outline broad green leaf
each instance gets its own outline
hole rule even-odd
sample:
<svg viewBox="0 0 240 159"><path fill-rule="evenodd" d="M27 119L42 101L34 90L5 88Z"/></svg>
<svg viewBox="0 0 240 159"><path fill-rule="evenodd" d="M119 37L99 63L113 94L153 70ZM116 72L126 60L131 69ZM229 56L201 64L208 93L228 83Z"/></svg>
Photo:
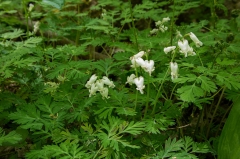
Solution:
<svg viewBox="0 0 240 159"><path fill-rule="evenodd" d="M196 81L201 83L201 88L206 91L209 92L216 92L217 87L216 86L214 82L212 81L211 80L211 79L205 76L200 76L196 79L198 80Z"/></svg>
<svg viewBox="0 0 240 159"><path fill-rule="evenodd" d="M204 91L199 87L194 84L193 85L183 86L176 91L180 94L180 99L187 102L194 102L196 99L196 97L202 97L204 95Z"/></svg>
<svg viewBox="0 0 240 159"><path fill-rule="evenodd" d="M239 115L240 117L240 100L238 99L234 104L228 117L221 134L218 146L218 159L235 159L239 158L240 146L240 129L239 125L240 121Z"/></svg>

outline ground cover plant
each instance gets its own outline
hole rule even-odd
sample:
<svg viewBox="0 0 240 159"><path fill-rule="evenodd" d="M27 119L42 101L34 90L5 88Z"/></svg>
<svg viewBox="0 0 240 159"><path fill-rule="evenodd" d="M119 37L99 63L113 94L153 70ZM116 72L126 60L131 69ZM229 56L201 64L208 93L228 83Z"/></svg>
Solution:
<svg viewBox="0 0 240 159"><path fill-rule="evenodd" d="M239 157L240 137L239 133L240 71L239 63L240 57L240 32L240 4L234 1L226 0L161 0L50 0L0 0L0 7L0 118L0 158L8 158L46 159L50 158L65 159L95 159L99 158L116 159L164 159L231 158L235 159Z"/></svg>

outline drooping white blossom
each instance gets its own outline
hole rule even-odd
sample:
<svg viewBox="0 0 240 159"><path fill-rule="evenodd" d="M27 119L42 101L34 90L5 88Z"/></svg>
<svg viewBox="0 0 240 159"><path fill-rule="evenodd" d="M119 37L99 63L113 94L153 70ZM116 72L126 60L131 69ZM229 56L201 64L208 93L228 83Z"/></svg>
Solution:
<svg viewBox="0 0 240 159"><path fill-rule="evenodd" d="M142 58L145 53L144 51L140 51L140 52L131 57L130 58L132 64L131 67L135 68L140 66L136 61L136 59L141 58Z"/></svg>
<svg viewBox="0 0 240 159"><path fill-rule="evenodd" d="M100 95L101 94L103 99L106 98L106 99L110 98L108 95L108 88L104 87L106 88L104 88L100 91Z"/></svg>
<svg viewBox="0 0 240 159"><path fill-rule="evenodd" d="M136 62L139 66L144 67L145 63L145 62L142 58L138 58L135 60Z"/></svg>
<svg viewBox="0 0 240 159"><path fill-rule="evenodd" d="M31 12L34 7L34 5L35 4L31 3L29 5L28 11Z"/></svg>
<svg viewBox="0 0 240 159"><path fill-rule="evenodd" d="M136 84L137 88L136 89L140 91L141 95L142 94L144 93L143 89L145 88L144 82L144 79L141 75L140 77L134 79L134 83Z"/></svg>
<svg viewBox="0 0 240 159"><path fill-rule="evenodd" d="M164 23L170 21L170 19L171 18L167 17L162 19L162 23Z"/></svg>
<svg viewBox="0 0 240 159"><path fill-rule="evenodd" d="M149 32L151 33L149 34L155 34L160 30L155 28Z"/></svg>
<svg viewBox="0 0 240 159"><path fill-rule="evenodd" d="M149 60L145 60L144 62L144 66L141 67L143 68L145 72L148 72L151 77L151 73L155 70L154 64L154 61L152 60L147 61Z"/></svg>
<svg viewBox="0 0 240 159"><path fill-rule="evenodd" d="M194 33L190 32L189 35L191 39L192 39L196 46L197 47L199 47L203 45L204 44L200 41L199 40Z"/></svg>
<svg viewBox="0 0 240 159"><path fill-rule="evenodd" d="M193 56L197 54L193 51L193 48L189 46L188 41L185 39L182 40L184 41L179 40L178 43L179 49L180 47L180 52L184 54L186 58L189 54L190 55Z"/></svg>
<svg viewBox="0 0 240 159"><path fill-rule="evenodd" d="M33 32L35 33L39 30L40 22L38 21L34 24L34 28Z"/></svg>
<svg viewBox="0 0 240 159"><path fill-rule="evenodd" d="M167 53L172 51L177 47L175 46L168 46L170 47L165 47L164 50L165 53L167 54Z"/></svg>
<svg viewBox="0 0 240 159"><path fill-rule="evenodd" d="M174 62L170 62L171 76L172 81L173 80L178 78L178 64L176 62L172 63Z"/></svg>
<svg viewBox="0 0 240 159"><path fill-rule="evenodd" d="M115 86L112 80L111 82L108 78L109 77L103 76L102 81L103 83L107 85L111 88L114 88Z"/></svg>
<svg viewBox="0 0 240 159"><path fill-rule="evenodd" d="M176 33L176 38L182 38L183 37L181 33L179 33L181 32L177 30Z"/></svg>
<svg viewBox="0 0 240 159"><path fill-rule="evenodd" d="M129 83L127 84L132 85L134 82L135 77L136 78L135 74L131 74L131 75L127 77L127 81L126 84Z"/></svg>
<svg viewBox="0 0 240 159"><path fill-rule="evenodd" d="M140 51L140 52L131 57L130 56L130 61L133 57L134 59L141 58L142 58L145 53L144 51Z"/></svg>
<svg viewBox="0 0 240 159"><path fill-rule="evenodd" d="M91 97L92 95L96 95L96 93L98 90L98 88L95 84L94 82L92 85L91 83L91 86L89 90L89 94L90 92L89 97Z"/></svg>
<svg viewBox="0 0 240 159"><path fill-rule="evenodd" d="M97 77L94 73L90 78L88 82L87 82L85 86L86 88L90 88L92 84L96 81Z"/></svg>
<svg viewBox="0 0 240 159"><path fill-rule="evenodd" d="M104 87L104 83L103 83L102 79L100 79L95 82L95 83L98 88L98 91L102 91Z"/></svg>

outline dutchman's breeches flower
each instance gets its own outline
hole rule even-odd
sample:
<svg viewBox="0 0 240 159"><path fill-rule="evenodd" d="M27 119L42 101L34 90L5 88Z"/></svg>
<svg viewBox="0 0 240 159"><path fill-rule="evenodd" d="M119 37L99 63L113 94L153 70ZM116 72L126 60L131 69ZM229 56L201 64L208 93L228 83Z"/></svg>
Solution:
<svg viewBox="0 0 240 159"><path fill-rule="evenodd" d="M93 96L91 95L96 95L96 92L99 91L102 96L102 98L109 98L108 93L108 88L103 86L106 85L111 88L114 88L115 86L113 82L108 79L109 78L105 76L104 75L102 79L99 79L97 80L98 77L94 74L95 75L92 75L87 83L86 82L85 88L86 86L89 90L89 97Z"/></svg>
<svg viewBox="0 0 240 159"><path fill-rule="evenodd" d="M199 47L203 45L204 44L200 41L199 40L194 33L190 32L189 35L191 39L192 39L196 46L197 47Z"/></svg>
<svg viewBox="0 0 240 159"><path fill-rule="evenodd" d="M97 90L98 92L98 88L94 83L92 84L91 85L91 86L89 90L89 94L90 92L89 97L93 96L91 95L96 95Z"/></svg>
<svg viewBox="0 0 240 159"><path fill-rule="evenodd" d="M154 65L154 61L152 60L148 60L150 61L146 60L143 62L145 62L144 66L141 67L146 71L144 72L148 72L151 77L151 74L155 69Z"/></svg>
<svg viewBox="0 0 240 159"><path fill-rule="evenodd" d="M164 50L165 53L167 54L167 53L172 51L177 47L175 46L168 46L170 47L165 47Z"/></svg>
<svg viewBox="0 0 240 159"><path fill-rule="evenodd" d="M143 51L141 51L135 55L131 57L130 58L132 64L131 67L135 68L141 66L135 61L139 58L143 58L141 57L146 53Z"/></svg>
<svg viewBox="0 0 240 159"><path fill-rule="evenodd" d="M171 76L172 81L173 80L178 78L178 64L176 62L172 63L174 62L170 62Z"/></svg>
<svg viewBox="0 0 240 159"><path fill-rule="evenodd" d="M29 6L28 10L30 13L33 9L34 8L34 4L32 3L30 3Z"/></svg>
<svg viewBox="0 0 240 159"><path fill-rule="evenodd" d="M111 88L114 88L115 86L112 80L111 82L108 78L109 77L103 76L102 81L103 83L107 85Z"/></svg>
<svg viewBox="0 0 240 159"><path fill-rule="evenodd" d="M133 74L131 74L131 75L127 77L127 81L126 84L129 83L127 84L132 85L134 83L134 79L137 77Z"/></svg>
<svg viewBox="0 0 240 159"><path fill-rule="evenodd" d="M87 82L85 86L86 88L90 88L92 84L96 81L97 77L94 73L90 78L88 82Z"/></svg>
<svg viewBox="0 0 240 159"><path fill-rule="evenodd" d="M180 52L184 54L186 58L189 54L190 55L192 56L197 54L194 52L193 53L193 48L189 46L188 41L185 39L182 40L184 41L179 40L178 43L179 49L180 47Z"/></svg>
<svg viewBox="0 0 240 159"><path fill-rule="evenodd" d="M141 58L138 58L135 60L137 64L138 65L142 67L146 66L145 65L145 61Z"/></svg>
<svg viewBox="0 0 240 159"><path fill-rule="evenodd" d="M136 89L140 91L141 94L145 93L143 91L143 90L145 87L144 83L144 79L141 75L140 77L134 79L134 83L136 84L137 88Z"/></svg>
<svg viewBox="0 0 240 159"><path fill-rule="evenodd" d="M110 98L108 95L108 88L104 88L100 91L100 95L101 94L103 99L106 98L106 99Z"/></svg>
<svg viewBox="0 0 240 159"><path fill-rule="evenodd" d="M38 29L39 31L40 22L38 21L34 24L34 28L33 32L36 33L37 33Z"/></svg>

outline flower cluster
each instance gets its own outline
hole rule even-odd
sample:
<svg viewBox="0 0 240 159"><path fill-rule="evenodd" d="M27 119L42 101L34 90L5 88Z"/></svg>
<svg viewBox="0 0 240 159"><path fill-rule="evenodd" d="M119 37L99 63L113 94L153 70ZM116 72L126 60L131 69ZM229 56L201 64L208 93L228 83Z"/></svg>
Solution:
<svg viewBox="0 0 240 159"><path fill-rule="evenodd" d="M154 65L154 61L152 60L143 60L143 58L142 57L147 53L143 51L140 51L140 52L131 57L130 58L132 64L131 67L137 69L135 68L140 67L151 76L151 74L155 69ZM144 82L144 78L142 76L138 77L135 76L137 75L132 74L131 75L127 77L127 80L126 85L127 83L131 85L134 83L137 87L136 89L140 91L141 95L142 94L144 93L143 89L145 88Z"/></svg>
<svg viewBox="0 0 240 159"><path fill-rule="evenodd" d="M195 56L196 54L191 46L189 46L188 40L184 39L180 32L178 30L177 33L177 38L182 38L178 40L178 44L179 50L180 53L184 54L185 57L190 56ZM175 62L170 62L171 74L171 79L173 80L178 78L178 64ZM204 44L200 41L199 40L194 33L191 32L188 34L192 41L195 43L196 47L199 47L203 45ZM176 46L169 46L164 48L164 51L167 55L167 53L172 52L176 49Z"/></svg>
<svg viewBox="0 0 240 159"><path fill-rule="evenodd" d="M102 79L99 79L97 80L98 77L95 74L91 76L89 80L86 84L85 87L89 89L89 97L93 96L91 95L96 95L96 92L99 91L102 96L102 98L109 98L108 93L108 88L103 86L106 85L111 88L114 88L115 86L113 82L108 79L109 78L105 76L104 75Z"/></svg>
<svg viewBox="0 0 240 159"><path fill-rule="evenodd" d="M152 60L144 60L142 59L143 55L147 54L143 51L141 51L135 55L131 57L130 58L132 64L131 67L136 68L140 66L144 71L149 73L150 77L151 75L151 74L154 70L155 69L154 65L154 61Z"/></svg>
<svg viewBox="0 0 240 159"><path fill-rule="evenodd" d="M144 93L143 89L145 88L144 82L144 78L142 76L138 77L137 77L133 74L131 74L131 75L127 77L127 80L126 85L127 83L131 85L134 83L137 87L136 89L140 91L141 95L142 94Z"/></svg>
<svg viewBox="0 0 240 159"><path fill-rule="evenodd" d="M168 30L168 27L167 27L163 24L167 22L171 20L170 19L168 16L167 18L163 18L162 21L159 21L155 22L155 24L157 28L154 28L151 32L150 30L150 34L157 34L155 33L159 32L159 30L162 32L164 32Z"/></svg>

